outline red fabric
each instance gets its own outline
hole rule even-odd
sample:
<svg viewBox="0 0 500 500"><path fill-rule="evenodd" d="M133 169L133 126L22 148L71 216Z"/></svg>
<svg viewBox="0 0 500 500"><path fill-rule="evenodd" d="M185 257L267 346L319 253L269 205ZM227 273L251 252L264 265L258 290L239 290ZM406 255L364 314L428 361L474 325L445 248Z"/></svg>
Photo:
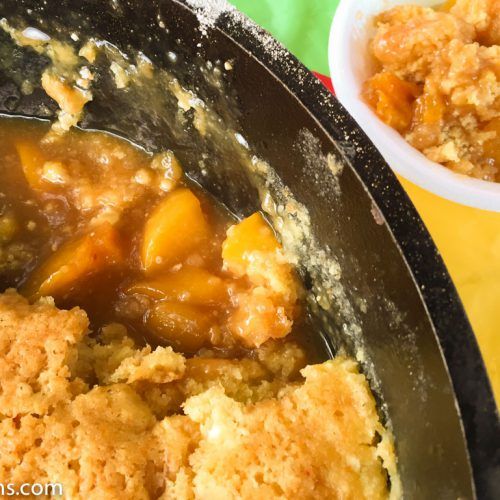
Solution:
<svg viewBox="0 0 500 500"><path fill-rule="evenodd" d="M324 84L326 88L332 92L334 95L335 93L332 84L331 80L328 76L315 72L312 73Z"/></svg>

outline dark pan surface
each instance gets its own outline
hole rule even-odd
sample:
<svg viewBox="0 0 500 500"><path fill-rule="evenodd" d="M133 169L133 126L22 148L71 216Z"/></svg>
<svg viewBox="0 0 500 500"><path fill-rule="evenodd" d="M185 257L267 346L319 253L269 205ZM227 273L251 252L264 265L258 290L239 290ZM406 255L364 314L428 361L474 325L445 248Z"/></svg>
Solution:
<svg viewBox="0 0 500 500"><path fill-rule="evenodd" d="M332 248L342 268L342 281L361 330L370 362L364 364L384 415L389 417L395 436L401 477L406 498L473 498L475 489L480 498L500 498L500 432L496 408L477 344L454 287L434 245L410 201L378 152L342 107L302 65L251 22L230 12L220 14L215 29L206 28L206 37L199 32L197 19L189 8L179 1L118 0L109 2L95 0L23 1L0 0L0 15L51 33L57 25L60 39L74 32L108 40L124 50L141 50L159 66L168 68L188 87L197 87L197 92L225 117L224 99L208 86L200 70L200 60L233 61L233 70L227 76L230 100L236 104L226 119L233 120L256 154L270 163L296 198L308 208L315 236L323 246ZM145 107L139 110L119 109L97 99L91 103L84 126L112 130L150 148L174 147L192 175L236 212L243 215L259 207L255 192L236 172L200 177L194 161L202 152L214 158L224 154L224 149L208 139L191 141L173 134L165 117ZM54 108L41 91L23 97L5 67L0 75L0 111L40 116L39 101L46 99L49 110ZM331 324L330 342L333 349L344 348L354 354L354 346L342 332L349 321L340 313L318 319ZM336 180L325 163L313 159L331 152L345 168ZM172 65L166 51L173 50L179 55L177 65ZM33 63L25 70L40 71ZM221 163L237 159L220 157Z"/></svg>

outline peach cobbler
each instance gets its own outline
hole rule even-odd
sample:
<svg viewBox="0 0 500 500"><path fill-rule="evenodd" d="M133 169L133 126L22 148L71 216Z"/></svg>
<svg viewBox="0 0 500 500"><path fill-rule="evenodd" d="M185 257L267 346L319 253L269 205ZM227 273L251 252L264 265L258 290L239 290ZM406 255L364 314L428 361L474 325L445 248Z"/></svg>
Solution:
<svg viewBox="0 0 500 500"><path fill-rule="evenodd" d="M437 9L410 5L395 7L378 15L375 20L377 30L369 48L381 69L364 84L363 97L383 121L401 133L410 144L422 152L431 160L442 164L455 172L490 181L500 181L500 0L450 0Z"/></svg>
<svg viewBox="0 0 500 500"><path fill-rule="evenodd" d="M387 498L394 461L391 437L382 426L367 382L354 361L342 356L322 363L303 321L303 292L297 276L271 226L258 211L239 222L185 175L173 151L152 155L110 134L73 129L54 135L44 123L5 117L0 119L0 280L4 293L0 295L0 482L8 484L60 482L66 498L125 499L152 498Z"/></svg>
<svg viewBox="0 0 500 500"><path fill-rule="evenodd" d="M149 152L120 137L103 132L78 129L87 102L93 101L94 62L108 46L91 40L79 48L51 39L30 39L0 19L0 26L20 45L46 55L52 63L42 69L41 86L59 108L53 123L12 116L0 116L0 484L62 484L64 499L211 499L296 498L383 499L401 496L392 438L381 421L366 377L358 371L357 363L342 353L330 361L307 315L305 291L294 266L298 261L259 210L239 220L185 174L180 153L169 150ZM194 112L198 133L205 134L210 123L207 107L173 77L164 78L162 92L173 92L181 113ZM117 89L127 92L128 78L138 78L141 91L153 81L152 61L142 57L136 67L123 58L109 62Z"/></svg>

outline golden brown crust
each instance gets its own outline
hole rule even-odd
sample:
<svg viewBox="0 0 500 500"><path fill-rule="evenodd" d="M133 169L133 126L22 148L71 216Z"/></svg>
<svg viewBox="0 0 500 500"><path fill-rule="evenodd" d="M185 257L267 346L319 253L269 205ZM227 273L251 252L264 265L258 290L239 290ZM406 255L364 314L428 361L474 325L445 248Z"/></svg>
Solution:
<svg viewBox="0 0 500 500"><path fill-rule="evenodd" d="M398 487L393 446L380 422L366 378L358 372L354 361L342 358L302 369L303 383L297 381L305 354L292 343L273 342L256 351L256 359L214 359L209 351L202 357L186 360L168 348L137 348L121 325L106 326L97 341L86 337L88 321L83 310L60 311L48 300L31 305L12 290L0 296L0 353L8 362L0 367L2 413L0 420L0 483L62 482L66 498L126 499L155 498L252 498L256 497L295 498L387 498L386 470L390 470L394 495ZM29 396L15 387L31 387Z"/></svg>
<svg viewBox="0 0 500 500"><path fill-rule="evenodd" d="M376 17L377 31L371 45L372 51L382 70L366 82L363 95L384 121L401 132L407 141L433 161L440 163L456 172L491 181L499 181L500 104L500 0L455 0L438 10L411 5L397 6ZM400 96L382 80L385 75L387 82L394 82L401 90L412 84L417 91L408 102L403 99L405 94L400 90ZM403 109L406 120L396 120Z"/></svg>
<svg viewBox="0 0 500 500"><path fill-rule="evenodd" d="M189 462L194 473L193 484L196 498L266 498L387 498L386 476L374 443L378 435L383 432L366 380L358 371L354 362L343 358L338 359L304 369L305 383L288 392L281 398L262 401L252 405L243 405L227 397L220 388L214 388L187 401L184 407L187 415L200 426L201 439Z"/></svg>
<svg viewBox="0 0 500 500"><path fill-rule="evenodd" d="M75 364L77 355L77 344L87 332L88 322L86 314L78 308L68 311L59 311L48 298L31 305L14 291L10 290L0 295L0 416L12 417L33 413L40 415L46 414L58 403L71 398L78 385L71 382L71 367Z"/></svg>

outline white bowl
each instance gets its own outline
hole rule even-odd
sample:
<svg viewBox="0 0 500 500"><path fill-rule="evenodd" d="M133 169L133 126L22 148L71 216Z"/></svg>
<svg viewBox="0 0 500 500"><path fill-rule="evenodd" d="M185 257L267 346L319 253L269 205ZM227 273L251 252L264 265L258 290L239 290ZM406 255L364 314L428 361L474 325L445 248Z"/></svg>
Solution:
<svg viewBox="0 0 500 500"><path fill-rule="evenodd" d="M431 161L410 145L394 130L382 122L367 104L360 99L362 83L374 73L373 62L368 50L368 42L374 34L374 27L372 21L374 15L393 6L410 3L431 6L442 2L442 0L341 0L331 26L329 45L329 65L335 92L339 100L358 123L379 150L392 169L403 177L424 189L452 201L465 205L492 211L500 212L500 183L489 182L458 174L437 163Z"/></svg>

